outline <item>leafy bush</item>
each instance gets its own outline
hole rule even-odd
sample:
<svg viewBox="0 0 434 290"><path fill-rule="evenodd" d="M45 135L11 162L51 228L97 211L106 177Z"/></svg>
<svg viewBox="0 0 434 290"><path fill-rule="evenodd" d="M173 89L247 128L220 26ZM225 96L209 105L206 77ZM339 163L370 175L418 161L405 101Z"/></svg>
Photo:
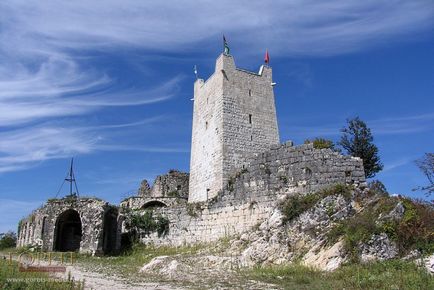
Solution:
<svg viewBox="0 0 434 290"><path fill-rule="evenodd" d="M404 253L412 249L416 249L424 253L430 253L434 252L434 210L431 204L420 201L416 201L409 199L402 199L402 202L405 209L404 215L402 219L399 223L395 224L396 238L400 252Z"/></svg>
<svg viewBox="0 0 434 290"><path fill-rule="evenodd" d="M352 194L351 191L351 187L346 185L338 184L333 186L319 191L314 193L310 193L305 195L296 194L288 197L280 204L279 208L284 216L284 222L288 222L298 217L302 213L312 208L319 201L324 198L328 196L335 195L342 195L346 198L350 198Z"/></svg>
<svg viewBox="0 0 434 290"><path fill-rule="evenodd" d="M169 219L160 215L157 217L156 226L156 230L158 234L158 237L166 236L169 231L169 226L170 222Z"/></svg>
<svg viewBox="0 0 434 290"><path fill-rule="evenodd" d="M306 195L294 195L288 198L280 205L280 209L284 217L284 222L288 222L298 217L302 213L307 210L313 207L320 198L317 194L310 194Z"/></svg>
<svg viewBox="0 0 434 290"><path fill-rule="evenodd" d="M179 192L176 190L174 190L167 193L168 198L169 197L173 197L176 198L178 197L179 199L180 195Z"/></svg>
<svg viewBox="0 0 434 290"><path fill-rule="evenodd" d="M312 143L314 148L317 149L331 149L336 151L335 145L333 141L326 139L316 137L318 138L316 138L312 140L307 139L303 142L306 144Z"/></svg>
<svg viewBox="0 0 434 290"><path fill-rule="evenodd" d="M368 187L371 194L375 194L388 196L388 194L387 190L385 186L381 181L377 180L373 180L368 183Z"/></svg>
<svg viewBox="0 0 434 290"><path fill-rule="evenodd" d="M2 250L8 248L16 247L16 245L17 237L15 233L10 231L10 232L5 233L0 235L1 239L0 240L0 250Z"/></svg>
<svg viewBox="0 0 434 290"><path fill-rule="evenodd" d="M368 241L375 234L385 233L392 240L396 242L401 256L405 255L412 250L418 250L425 254L429 254L434 252L434 211L432 205L427 203L406 198L382 197L372 204L368 206L360 213L347 220L341 222L334 226L327 234L328 244L333 244L342 236L344 240L344 248L350 256L350 260L354 262L358 261L358 244ZM384 219L396 206L398 202L402 203L405 209L404 214L401 220L395 220L390 218Z"/></svg>
<svg viewBox="0 0 434 290"><path fill-rule="evenodd" d="M135 212L130 214L130 220L129 229L131 229L142 233L148 235L153 232L157 232L159 237L164 236L168 233L170 221L165 217L159 214L155 219L152 210L147 210L142 214Z"/></svg>
<svg viewBox="0 0 434 290"><path fill-rule="evenodd" d="M350 222L345 223L343 227L345 231L344 242L344 248L350 256L350 261L357 262L359 257L358 248L358 244L367 242L371 238L373 234L378 234L379 230L375 223L376 219L375 215L367 211L355 218L350 219Z"/></svg>

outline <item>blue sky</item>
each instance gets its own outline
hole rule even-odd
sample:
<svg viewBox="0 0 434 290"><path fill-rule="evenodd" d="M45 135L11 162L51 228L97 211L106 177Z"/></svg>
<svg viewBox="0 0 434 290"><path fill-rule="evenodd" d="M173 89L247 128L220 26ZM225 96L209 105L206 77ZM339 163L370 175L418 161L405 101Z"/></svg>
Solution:
<svg viewBox="0 0 434 290"><path fill-rule="evenodd" d="M256 71L262 63L265 49L269 50L276 85L275 94L281 141L292 140L297 144L317 136L338 140L346 119L360 115L372 130L385 168L377 176L391 192L422 198L424 193L411 190L427 182L413 161L434 148L434 3L430 1L273 1L272 5L262 1L205 1L200 5L195 1L186 1L154 3L143 1L4 1L0 2L0 232L16 228L17 221L49 198L54 197L66 173L70 157L75 156L79 190L81 194L101 197L115 203L136 189L143 178L150 180L172 168L188 171L192 114L193 66L197 65L200 77L207 78L213 71L216 58L222 50L222 34L225 34L238 67Z"/></svg>

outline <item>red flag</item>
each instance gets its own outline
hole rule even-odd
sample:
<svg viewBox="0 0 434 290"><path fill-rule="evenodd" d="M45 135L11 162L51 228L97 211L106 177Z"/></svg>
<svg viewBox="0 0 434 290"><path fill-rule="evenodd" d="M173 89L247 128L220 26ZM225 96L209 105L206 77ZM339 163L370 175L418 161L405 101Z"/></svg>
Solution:
<svg viewBox="0 0 434 290"><path fill-rule="evenodd" d="M269 64L269 57L268 48L266 51L264 60L266 64Z"/></svg>

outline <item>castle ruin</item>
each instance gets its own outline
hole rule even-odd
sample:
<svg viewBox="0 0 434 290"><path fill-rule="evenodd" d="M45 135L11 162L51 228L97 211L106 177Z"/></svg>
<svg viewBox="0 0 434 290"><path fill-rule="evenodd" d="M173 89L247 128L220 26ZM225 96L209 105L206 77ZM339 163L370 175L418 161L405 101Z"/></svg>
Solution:
<svg viewBox="0 0 434 290"><path fill-rule="evenodd" d="M232 56L222 53L217 59L214 73L207 80L197 79L194 85L194 103L190 174L171 170L168 174L157 177L151 188L147 180L143 181L137 195L124 199L118 207L94 198L67 197L49 201L20 222L18 233L18 246L38 246L45 250L71 251L75 250L96 254L104 254L118 251L131 231L131 216L152 213L152 217L162 217L168 221L165 232L148 229L135 233L141 243L160 245L180 245L209 242L250 230L266 219L283 198L292 194L304 194L335 184L366 185L362 159L342 155L329 149L315 149L311 143L293 147L291 140L280 145L274 98L271 66L263 65L257 73L237 68Z"/></svg>

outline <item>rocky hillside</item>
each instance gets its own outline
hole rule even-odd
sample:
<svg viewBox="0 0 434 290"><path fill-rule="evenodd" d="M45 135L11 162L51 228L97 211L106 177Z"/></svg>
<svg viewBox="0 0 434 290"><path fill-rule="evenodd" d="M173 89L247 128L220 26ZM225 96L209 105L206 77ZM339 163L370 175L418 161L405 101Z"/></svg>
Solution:
<svg viewBox="0 0 434 290"><path fill-rule="evenodd" d="M208 250L203 252L199 260L203 263L210 260L210 264L203 267L227 266L240 268L245 267L289 264L296 262L322 270L332 271L345 263L364 262L399 258L404 259L413 259L425 264L429 271L434 272L434 214L433 205L399 196L389 196L380 183L373 183L370 187L362 191L347 186L339 185L314 193L291 196L282 199L267 220L257 225L254 230L218 244L218 255L211 255ZM182 263L171 258L166 260L159 258L143 268L145 272L157 266L163 271L168 269L182 267Z"/></svg>
<svg viewBox="0 0 434 290"><path fill-rule="evenodd" d="M346 262L365 262L375 260L384 260L396 258L412 259L430 255L434 252L434 212L432 204L412 200L399 196L391 197L375 182L371 187L362 191L353 189L347 186L338 185L322 191L305 195L292 196L282 200L279 207L275 209L270 218L261 224L253 231L231 241L231 245L228 251L239 254L239 263L244 266L279 264L298 261L304 264L324 270L333 270Z"/></svg>

